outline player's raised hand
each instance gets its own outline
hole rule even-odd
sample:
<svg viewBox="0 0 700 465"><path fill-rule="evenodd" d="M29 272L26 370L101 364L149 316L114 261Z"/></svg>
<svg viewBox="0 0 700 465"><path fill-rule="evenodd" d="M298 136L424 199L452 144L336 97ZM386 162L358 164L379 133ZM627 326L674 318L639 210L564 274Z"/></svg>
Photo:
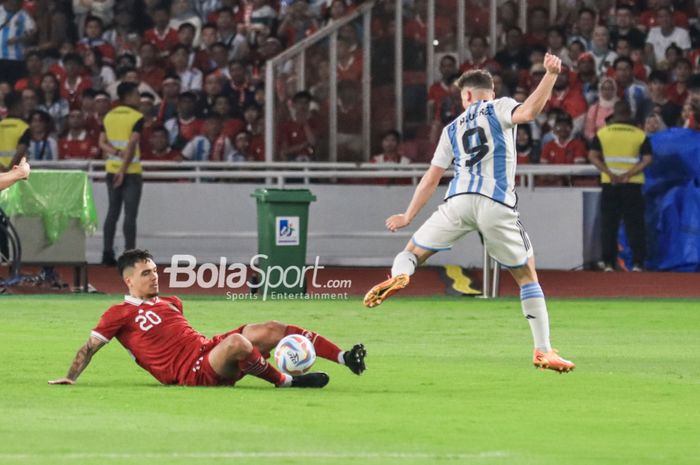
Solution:
<svg viewBox="0 0 700 465"><path fill-rule="evenodd" d="M555 55L546 52L543 63L547 73L554 74L559 74L561 71L561 59Z"/></svg>
<svg viewBox="0 0 700 465"><path fill-rule="evenodd" d="M14 166L12 170L16 175L18 179L28 179L30 172L30 166L26 159L26 157L22 157L20 163Z"/></svg>
<svg viewBox="0 0 700 465"><path fill-rule="evenodd" d="M49 380L48 383L50 385L74 385L75 381L68 378L62 378L54 380Z"/></svg>
<svg viewBox="0 0 700 465"><path fill-rule="evenodd" d="M397 230L402 228L410 224L410 220L406 216L405 214L398 214L390 216L386 221L385 224L387 228L392 232L396 232Z"/></svg>

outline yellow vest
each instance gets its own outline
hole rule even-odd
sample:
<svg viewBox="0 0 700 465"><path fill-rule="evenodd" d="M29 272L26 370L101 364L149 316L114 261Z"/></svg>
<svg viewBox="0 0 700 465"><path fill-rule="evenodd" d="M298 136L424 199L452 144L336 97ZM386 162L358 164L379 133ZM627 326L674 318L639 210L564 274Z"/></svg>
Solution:
<svg viewBox="0 0 700 465"><path fill-rule="evenodd" d="M646 137L645 132L636 127L628 124L616 123L604 127L597 132L597 136L601 144L603 156L607 165L614 174L621 174L629 170L637 164L640 160L640 151ZM629 179L628 183L644 184L644 174L642 172ZM607 174L601 173L601 183L610 183L610 178Z"/></svg>
<svg viewBox="0 0 700 465"><path fill-rule="evenodd" d="M0 121L0 165L7 169L10 165L15 154L16 154L17 146L21 138L29 127L23 120L16 118L7 118Z"/></svg>
<svg viewBox="0 0 700 465"><path fill-rule="evenodd" d="M105 115L103 122L104 129L107 139L111 145L122 152L126 149L129 139L133 132L134 125L143 117L142 113L128 106L117 106ZM123 160L120 156L109 155L106 162L106 173L115 174L119 172L123 164ZM126 171L127 174L138 174L142 173L142 167L140 161L140 151L138 143L133 157Z"/></svg>

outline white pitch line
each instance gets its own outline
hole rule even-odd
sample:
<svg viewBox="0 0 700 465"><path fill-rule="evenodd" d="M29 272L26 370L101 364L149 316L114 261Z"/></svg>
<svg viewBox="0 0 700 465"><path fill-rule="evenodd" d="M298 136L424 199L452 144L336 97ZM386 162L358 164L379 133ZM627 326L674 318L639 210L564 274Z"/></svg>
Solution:
<svg viewBox="0 0 700 465"><path fill-rule="evenodd" d="M112 460L147 459L271 459L356 459L373 460L390 459L413 460L463 460L504 458L509 456L509 452L501 451L488 451L476 453L448 453L444 454L397 452L374 453L352 452L237 452L175 452L92 453L0 453L0 462L12 460L17 461L41 459L66 460L85 460L89 459Z"/></svg>

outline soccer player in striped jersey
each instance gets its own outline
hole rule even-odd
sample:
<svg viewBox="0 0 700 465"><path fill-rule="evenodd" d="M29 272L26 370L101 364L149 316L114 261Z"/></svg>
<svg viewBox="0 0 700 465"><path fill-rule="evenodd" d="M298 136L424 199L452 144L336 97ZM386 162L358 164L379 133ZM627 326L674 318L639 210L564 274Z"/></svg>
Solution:
<svg viewBox="0 0 700 465"><path fill-rule="evenodd" d="M573 370L575 365L559 356L550 346L548 313L535 268L533 249L516 210L517 198L514 187L516 164L515 136L518 124L525 124L535 119L550 98L553 87L561 68L561 59L548 53L544 58L545 76L533 93L521 104L510 98L495 99L492 75L485 70L472 70L461 76L457 83L460 90L465 111L444 128L430 167L420 182L406 211L386 219L386 227L393 232L408 226L433 194L446 169L454 165L454 176L445 195L445 201L415 233L403 251L396 256L389 279L373 287L365 296L364 303L367 307L375 307L392 295L407 286L416 266L438 251L449 250L455 242L468 233L478 230L490 255L510 271L520 288L522 310L531 328L535 345L533 363L536 367L565 372Z"/></svg>

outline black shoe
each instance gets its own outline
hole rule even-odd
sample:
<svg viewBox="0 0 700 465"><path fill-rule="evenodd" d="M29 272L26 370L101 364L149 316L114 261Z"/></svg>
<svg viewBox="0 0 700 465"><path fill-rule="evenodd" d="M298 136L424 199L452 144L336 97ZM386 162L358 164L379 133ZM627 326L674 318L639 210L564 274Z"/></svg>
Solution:
<svg viewBox="0 0 700 465"><path fill-rule="evenodd" d="M343 358L346 366L354 373L358 375L362 374L366 370L366 366L364 360L367 354L363 344L362 343L354 345L351 350L344 353Z"/></svg>
<svg viewBox="0 0 700 465"><path fill-rule="evenodd" d="M291 387L304 388L322 388L326 386L329 381L329 377L326 373L320 372L313 373L309 373L297 376L293 376Z"/></svg>
<svg viewBox="0 0 700 465"><path fill-rule="evenodd" d="M101 264L103 265L112 267L117 266L117 261L113 253L104 252L102 258Z"/></svg>

